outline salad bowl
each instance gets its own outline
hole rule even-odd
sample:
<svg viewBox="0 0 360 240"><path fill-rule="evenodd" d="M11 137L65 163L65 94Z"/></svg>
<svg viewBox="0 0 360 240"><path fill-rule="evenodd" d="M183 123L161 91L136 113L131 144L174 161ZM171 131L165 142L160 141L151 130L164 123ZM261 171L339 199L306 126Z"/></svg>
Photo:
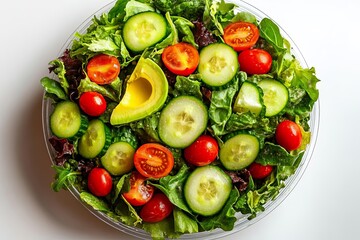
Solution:
<svg viewBox="0 0 360 240"><path fill-rule="evenodd" d="M319 125L320 111L319 99L316 99L311 107L307 123L304 124L308 127L307 132L311 133L311 137L309 136L307 145L305 146L297 164L292 174L286 177L283 182L283 186L279 189L274 197L265 201L259 208L257 212L238 211L233 215L236 219L228 229L225 227L216 227L202 231L181 234L177 237L181 239L217 239L234 233L246 228L260 220L281 204L294 188L301 178L305 171L309 163L315 148ZM69 183L63 186L86 208L99 219L116 229L140 239L147 239L160 236L151 234L143 229L126 224L113 217L113 215L106 210L102 209L101 205L93 205L88 203L94 200L88 201L84 200L84 196L77 186ZM54 166L59 165L57 161L58 153L49 141L54 135L51 127L50 118L54 111L54 101L45 93L43 98L42 115L44 138L51 161ZM83 22L74 32L66 42L59 52L59 58L69 49L73 47L75 41L83 34L85 34L92 25L94 17L100 19L103 14L111 12L114 7L117 3L115 1L100 9ZM234 13L244 12L249 13L256 18L257 23L264 19L269 19L275 23L270 17L260 10L246 2L239 0L229 0L225 3L231 3L236 5L234 9ZM291 54L298 62L303 69L309 69L305 59L290 36L277 24L280 35L284 38ZM48 78L54 79L58 78L55 68L53 67L52 73ZM159 235L164 238L172 238L172 235ZM56 167L57 173L56 178L60 175Z"/></svg>

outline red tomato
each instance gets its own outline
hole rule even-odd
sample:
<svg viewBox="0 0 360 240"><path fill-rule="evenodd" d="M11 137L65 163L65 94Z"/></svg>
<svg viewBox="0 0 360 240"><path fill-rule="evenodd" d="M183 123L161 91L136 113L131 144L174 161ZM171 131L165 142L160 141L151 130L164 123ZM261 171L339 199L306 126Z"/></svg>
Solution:
<svg viewBox="0 0 360 240"><path fill-rule="evenodd" d="M212 137L208 135L201 135L197 140L188 147L184 149L184 156L186 160L187 161L192 164L196 166L203 166L209 164L215 160L218 154L219 149L217 141Z"/></svg>
<svg viewBox="0 0 360 240"><path fill-rule="evenodd" d="M104 98L100 93L94 92L85 92L80 96L79 103L80 107L87 115L92 116L99 116L103 114L105 112L107 104L105 99Z"/></svg>
<svg viewBox="0 0 360 240"><path fill-rule="evenodd" d="M225 27L224 32L224 36L223 36L225 43L229 45L234 48L235 51L241 51L247 49L248 49L254 45L255 45L259 37L259 31L256 25L246 22L234 22L236 23L231 23Z"/></svg>
<svg viewBox="0 0 360 240"><path fill-rule="evenodd" d="M143 205L149 201L152 197L154 192L154 187L151 185L145 184L146 178L143 176L138 172L135 171L131 173L130 178L130 189L127 193L123 193L124 198L133 206L139 206Z"/></svg>
<svg viewBox="0 0 360 240"><path fill-rule="evenodd" d="M90 59L87 65L87 74L91 81L96 83L100 85L108 84L115 80L120 72L120 64L117 58L116 57L104 54L99 54Z"/></svg>
<svg viewBox="0 0 360 240"><path fill-rule="evenodd" d="M255 179L262 179L270 175L273 169L274 168L270 165L262 165L258 163L254 162L248 167L248 169L250 172L251 176Z"/></svg>
<svg viewBox="0 0 360 240"><path fill-rule="evenodd" d="M173 73L178 75L187 76L195 71L199 63L199 54L196 48L189 44L181 42L173 45L171 45L165 48L162 54L162 60L167 69L168 69Z"/></svg>
<svg viewBox="0 0 360 240"><path fill-rule="evenodd" d="M300 147L302 140L302 134L299 125L292 121L288 120L284 120L284 121L280 123L277 127L275 132L275 136L277 143L289 151L298 149Z"/></svg>
<svg viewBox="0 0 360 240"><path fill-rule="evenodd" d="M167 148L157 143L146 143L139 147L136 151L134 155L134 163L135 167L143 176L147 177L156 178L160 178L168 175L171 171L174 165L174 159L171 151Z"/></svg>
<svg viewBox="0 0 360 240"><path fill-rule="evenodd" d="M102 168L96 167L91 170L88 176L88 184L87 184L90 191L90 192L96 196L101 197L108 195L111 191L112 187L112 178L111 176L106 170Z"/></svg>
<svg viewBox="0 0 360 240"><path fill-rule="evenodd" d="M271 68L272 62L272 58L270 54L266 51L261 49L248 49L243 51L239 54L238 59L240 66L240 70L252 75L253 74L265 74L269 72Z"/></svg>
<svg viewBox="0 0 360 240"><path fill-rule="evenodd" d="M173 210L173 206L165 194L161 193L156 193L150 201L144 205L142 209L140 211L140 216L143 220L143 221L152 223L159 222L166 218L167 217L171 214Z"/></svg>

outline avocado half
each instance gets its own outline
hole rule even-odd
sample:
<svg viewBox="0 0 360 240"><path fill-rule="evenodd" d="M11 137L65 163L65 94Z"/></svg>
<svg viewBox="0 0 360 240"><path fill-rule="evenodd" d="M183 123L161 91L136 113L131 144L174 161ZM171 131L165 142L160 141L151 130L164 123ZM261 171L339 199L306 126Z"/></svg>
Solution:
<svg viewBox="0 0 360 240"><path fill-rule="evenodd" d="M146 117L159 110L166 101L168 93L168 83L165 75L161 68L156 63L149 59L141 58L140 59L126 84L125 92L123 97L119 103L114 109L110 118L110 123L113 125L117 125L129 123Z"/></svg>

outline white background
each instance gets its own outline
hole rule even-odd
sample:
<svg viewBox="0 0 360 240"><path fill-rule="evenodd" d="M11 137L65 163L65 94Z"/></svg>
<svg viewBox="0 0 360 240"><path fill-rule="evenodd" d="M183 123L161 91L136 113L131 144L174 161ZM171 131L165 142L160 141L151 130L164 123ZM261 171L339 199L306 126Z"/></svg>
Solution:
<svg viewBox="0 0 360 240"><path fill-rule="evenodd" d="M360 2L356 0L328 1L304 0L300 1L275 0L271 1L250 0L249 2L266 13L282 26L299 47L310 66L315 66L319 79L321 119L319 135L313 158L301 180L289 196L281 205L259 222L244 230L222 239L240 239L315 240L319 239L342 240L358 239L360 232L359 216L360 188L359 184L360 172L360 78L360 37L359 16ZM0 79L1 83L0 152L1 163L0 170L0 239L134 239L114 229L97 219L90 213L66 191L55 193L49 189L54 174L45 148L42 132L41 113L42 89L38 80L47 74L47 63L56 57L63 44L79 24L111 0L64 0L60 1L48 0L16 1L8 1L0 9Z"/></svg>

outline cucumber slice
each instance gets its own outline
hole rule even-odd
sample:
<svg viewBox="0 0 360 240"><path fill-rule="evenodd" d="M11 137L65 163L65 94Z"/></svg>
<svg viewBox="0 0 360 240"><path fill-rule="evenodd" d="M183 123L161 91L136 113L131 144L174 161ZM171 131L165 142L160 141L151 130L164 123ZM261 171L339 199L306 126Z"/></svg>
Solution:
<svg viewBox="0 0 360 240"><path fill-rule="evenodd" d="M245 134L241 133L232 137L226 141L221 148L219 153L219 157L222 164L226 169L231 170L240 170L250 165L256 158L259 152L260 144L258 138L254 136L249 134Z"/></svg>
<svg viewBox="0 0 360 240"><path fill-rule="evenodd" d="M135 52L139 52L155 44L164 38L166 34L167 30L167 23L165 18L160 14L153 12L142 12L131 17L125 22L123 30L123 39L126 46L131 50Z"/></svg>
<svg viewBox="0 0 360 240"><path fill-rule="evenodd" d="M57 104L53 112L50 117L50 129L54 135L60 138L73 138L81 136L86 130L88 125L88 121L85 116L81 115L80 110L77 104L71 101L64 101Z"/></svg>
<svg viewBox="0 0 360 240"><path fill-rule="evenodd" d="M116 142L112 144L111 144L107 150L104 156L101 157L101 162L104 168L111 174L115 176L123 175L124 174L130 172L133 167L134 167L133 158L135 151L135 150L129 143L125 142Z"/></svg>
<svg viewBox="0 0 360 240"><path fill-rule="evenodd" d="M213 165L206 165L208 166L199 167L194 170L190 175L187 180L184 186L184 193L185 199L189 206L194 212L204 216L210 216L215 214L222 209L226 202L229 196L232 189L232 182L229 176L222 170L218 167Z"/></svg>
<svg viewBox="0 0 360 240"><path fill-rule="evenodd" d="M196 98L191 96L181 96L171 100L161 113L159 121L159 125L158 129L159 135L162 141L166 144L172 147L179 148L184 148L188 146L196 140L206 128L208 119L208 114L207 109L203 102Z"/></svg>
<svg viewBox="0 0 360 240"><path fill-rule="evenodd" d="M111 142L111 133L109 129L100 119L94 119L89 122L89 126L84 134L80 139L78 143L78 151L81 156L88 159L94 158L98 156L102 156L105 153Z"/></svg>
<svg viewBox="0 0 360 240"><path fill-rule="evenodd" d="M265 116L270 117L276 115L282 111L286 106L288 102L289 97L289 93L288 90L283 84L276 80L270 79L266 79L259 82L258 85L263 91L264 95L263 97L264 101L264 104L266 108Z"/></svg>
<svg viewBox="0 0 360 240"><path fill-rule="evenodd" d="M203 48L200 53L200 59L198 69L204 83L211 87L219 87L224 85L230 82L238 71L239 67L238 59L236 51L228 45L221 43L213 43Z"/></svg>
<svg viewBox="0 0 360 240"><path fill-rule="evenodd" d="M251 112L257 116L261 113L262 109L263 109L262 98L260 91L261 91L256 85L250 82L245 81L242 85L235 101L233 109L236 112L242 113L250 111Z"/></svg>

